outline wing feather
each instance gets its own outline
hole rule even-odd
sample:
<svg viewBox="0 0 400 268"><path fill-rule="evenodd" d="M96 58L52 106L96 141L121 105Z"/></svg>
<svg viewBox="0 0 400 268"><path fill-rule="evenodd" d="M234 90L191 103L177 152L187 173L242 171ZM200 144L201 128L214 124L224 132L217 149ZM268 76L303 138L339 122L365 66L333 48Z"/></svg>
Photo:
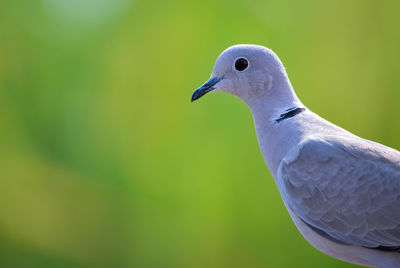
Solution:
<svg viewBox="0 0 400 268"><path fill-rule="evenodd" d="M400 247L400 152L376 143L353 137L311 137L304 141L298 148L282 161L278 171L278 182L281 186L282 197L289 208L307 224L320 230L336 240L346 243L368 247Z"/></svg>

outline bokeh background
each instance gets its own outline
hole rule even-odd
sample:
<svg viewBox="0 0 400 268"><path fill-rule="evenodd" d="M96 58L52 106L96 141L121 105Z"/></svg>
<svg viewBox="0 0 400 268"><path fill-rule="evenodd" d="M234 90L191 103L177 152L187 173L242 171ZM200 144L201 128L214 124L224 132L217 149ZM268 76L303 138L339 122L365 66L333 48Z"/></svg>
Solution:
<svg viewBox="0 0 400 268"><path fill-rule="evenodd" d="M251 115L247 107L237 99L222 93L209 95L194 104L190 103L191 92L208 79L217 55L228 46L239 43L254 43L270 47L281 57L299 97L313 111L360 136L400 149L400 122L399 117L400 75L400 1L323 1L255 0L249 1L63 0L1 0L0 5L0 267L78 267L82 268L131 267L215 268L250 267L356 267L328 257L312 248L301 236L290 219L259 151Z"/></svg>

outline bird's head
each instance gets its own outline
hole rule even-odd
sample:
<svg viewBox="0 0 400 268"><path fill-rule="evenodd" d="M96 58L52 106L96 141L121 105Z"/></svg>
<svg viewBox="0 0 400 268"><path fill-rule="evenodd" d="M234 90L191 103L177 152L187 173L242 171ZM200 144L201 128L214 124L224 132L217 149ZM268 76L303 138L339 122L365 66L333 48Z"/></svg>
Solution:
<svg viewBox="0 0 400 268"><path fill-rule="evenodd" d="M283 79L287 79L286 73L284 68L278 57L269 49L262 46L252 45L235 45L223 51L216 61L211 77L208 81L194 92L191 98L192 102L210 92L218 92L216 91L226 92L238 97L246 103L251 102L257 99L263 98L269 94L274 84L279 83Z"/></svg>

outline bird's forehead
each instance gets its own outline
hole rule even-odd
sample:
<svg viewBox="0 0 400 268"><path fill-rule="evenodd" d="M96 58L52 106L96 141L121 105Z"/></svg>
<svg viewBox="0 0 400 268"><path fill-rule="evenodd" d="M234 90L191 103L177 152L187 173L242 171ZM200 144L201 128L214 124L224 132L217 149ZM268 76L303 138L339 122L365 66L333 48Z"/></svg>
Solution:
<svg viewBox="0 0 400 268"><path fill-rule="evenodd" d="M263 47L259 46L249 45L238 45L229 48L222 52L219 58L220 59L224 61L227 60L233 60L240 57L256 57L265 54L265 53L267 49Z"/></svg>

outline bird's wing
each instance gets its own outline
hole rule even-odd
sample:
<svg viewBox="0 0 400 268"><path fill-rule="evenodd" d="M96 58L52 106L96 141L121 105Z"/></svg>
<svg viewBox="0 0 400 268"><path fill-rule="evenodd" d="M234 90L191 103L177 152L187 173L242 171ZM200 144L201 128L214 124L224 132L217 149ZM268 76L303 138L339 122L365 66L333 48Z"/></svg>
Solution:
<svg viewBox="0 0 400 268"><path fill-rule="evenodd" d="M283 198L287 206L303 221L313 229L337 242L374 248L387 249L398 248L400 244L400 152L376 143L354 137L314 137L306 140L293 152L281 162L278 172L278 183Z"/></svg>

